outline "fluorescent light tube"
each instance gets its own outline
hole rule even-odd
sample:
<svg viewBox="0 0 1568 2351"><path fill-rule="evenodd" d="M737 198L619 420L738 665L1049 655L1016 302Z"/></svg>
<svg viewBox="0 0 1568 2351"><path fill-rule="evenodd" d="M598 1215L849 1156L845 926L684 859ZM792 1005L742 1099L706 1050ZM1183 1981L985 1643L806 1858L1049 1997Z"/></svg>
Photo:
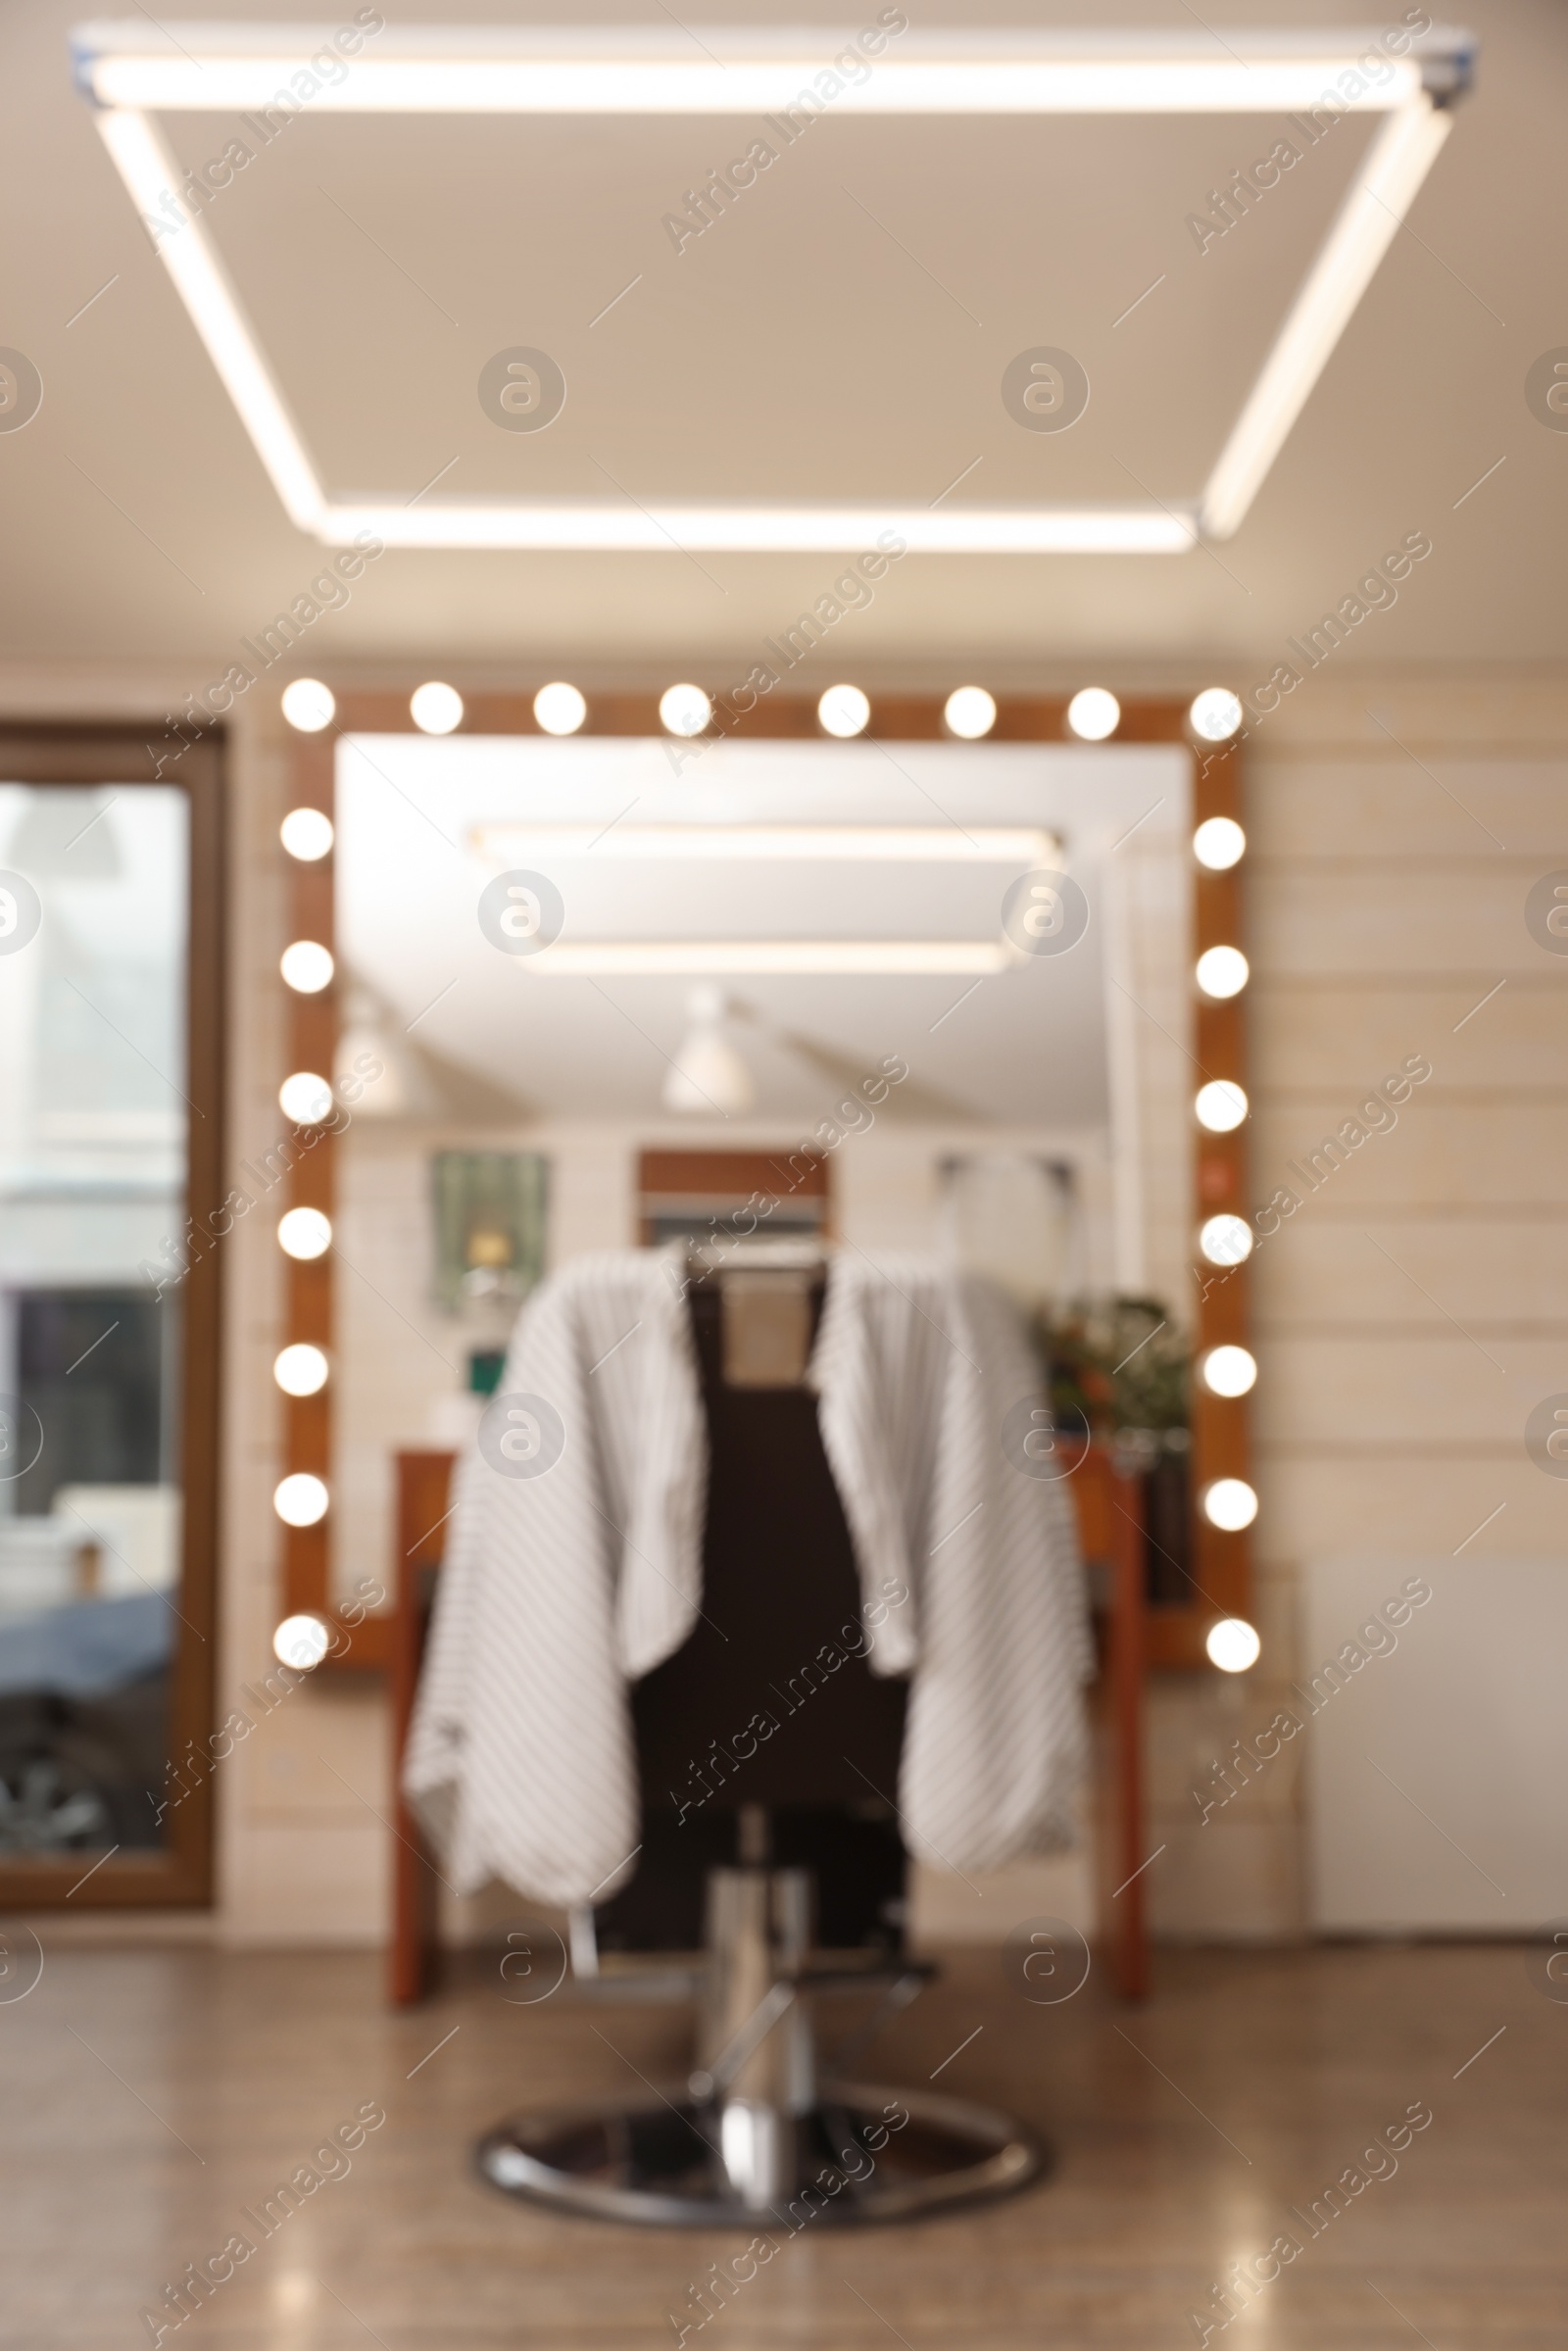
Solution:
<svg viewBox="0 0 1568 2351"><path fill-rule="evenodd" d="M1215 465L1200 505L1204 535L1226 539L1239 528L1452 126L1452 113L1421 95L1383 124L1287 318Z"/></svg>
<svg viewBox="0 0 1568 2351"><path fill-rule="evenodd" d="M333 505L323 510L319 535L330 545L350 546L359 532L371 532L389 547L492 550L644 552L667 555L673 545L681 550L723 553L852 552L876 543L882 531L896 531L911 554L1183 553L1197 542L1193 512L1140 505L1114 508L1028 507L862 508L793 504L634 504L615 500L541 501L527 503Z"/></svg>
<svg viewBox="0 0 1568 2351"><path fill-rule="evenodd" d="M865 941L840 940L777 941L669 941L558 942L519 961L518 968L543 977L763 976L988 976L1002 971L1022 960L1004 940Z"/></svg>
<svg viewBox="0 0 1568 2351"><path fill-rule="evenodd" d="M703 826L612 827L492 823L473 826L468 839L476 854L502 871L527 857L630 860L776 860L985 863L1024 867L1057 864L1063 853L1059 838L1041 829L879 827Z"/></svg>
<svg viewBox="0 0 1568 2351"><path fill-rule="evenodd" d="M675 27L387 27L366 39L335 82L320 74L308 102L318 113L742 115L799 105L848 38L824 28L705 27L705 56ZM836 115L1273 114L1312 105L1353 69L1371 34L1233 31L1224 56L1201 33L916 29L892 37L858 81L843 74L829 102ZM207 112L266 106L323 51L339 63L330 26L177 24L166 27L172 47L151 44L145 23L85 24L74 36L78 81L103 106ZM1430 32L1377 83L1364 75L1350 110L1377 112L1404 103L1418 91L1430 59L1453 72L1452 52L1463 36Z"/></svg>
<svg viewBox="0 0 1568 2351"><path fill-rule="evenodd" d="M178 293L292 523L302 531L321 536L325 500L302 441L220 260L196 220L164 235L159 248ZM141 114L113 112L97 116L99 132L140 213L169 226L162 200L179 188L180 171L155 127Z"/></svg>

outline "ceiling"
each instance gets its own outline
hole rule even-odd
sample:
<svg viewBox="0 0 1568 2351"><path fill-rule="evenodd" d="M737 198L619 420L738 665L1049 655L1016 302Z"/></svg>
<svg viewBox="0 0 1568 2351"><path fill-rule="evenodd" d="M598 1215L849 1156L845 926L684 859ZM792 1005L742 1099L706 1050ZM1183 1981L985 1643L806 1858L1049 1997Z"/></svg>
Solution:
<svg viewBox="0 0 1568 2351"><path fill-rule="evenodd" d="M661 222L708 169L740 149L745 125L714 122L301 117L226 192L208 221L332 490L418 493L439 471L454 494L936 500L966 468L965 499L1186 499L1197 491L1368 139L1365 120L1343 122L1235 231L1200 254L1184 222L1216 184L1271 142L1267 120L823 121L711 231L677 254ZM1549 662L1564 651L1562 518L1568 439L1535 420L1522 395L1529 363L1563 339L1564 230L1548 171L1568 115L1568 51L1555 6L1508 0L1469 12L1481 45L1476 91L1239 535L1211 552L1153 557L920 557L900 563L815 661L869 683L928 659L995 677L1184 663L1246 687L1405 532L1426 530L1435 555L1335 658L1355 663ZM7 549L0 652L15 660L173 663L196 686L318 572L323 552L289 526L71 83L67 35L80 9L34 0L4 18L0 183L13 231L0 336L39 367L44 405L24 431L0 434L0 508ZM383 557L311 637L308 666L332 678L398 661L437 662L458 678L642 666L735 674L843 568L831 557L689 556L400 553ZM1072 350L1092 379L1090 408L1069 433L1023 432L999 398L1006 362L1041 343ZM549 350L568 379L566 408L547 433L497 430L475 395L484 361L517 344ZM670 20L659 4L512 10L470 1L465 22ZM184 162L219 152L232 127L220 117L171 116L162 127ZM995 4L990 23L1103 23L1105 10ZM1232 23L1331 25L1339 8L1257 3ZM210 19L288 21L297 10L204 0ZM1194 26L1195 11L1152 1L1113 21ZM766 23L781 11L721 0L706 21ZM974 18L951 0L921 11L922 25Z"/></svg>
<svg viewBox="0 0 1568 2351"><path fill-rule="evenodd" d="M740 977L724 983L735 1010L728 1034L754 1073L760 1116L815 1122L830 1095L873 1075L886 1054L902 1056L910 1074L888 1098L886 1117L1068 1132L1106 1124L1105 868L1117 843L1136 830L1139 860L1167 858L1185 886L1189 759L1180 748L1076 750L1054 746L714 744L696 771L673 779L662 742L396 736L345 739L338 754L337 944L353 1028L357 984L373 992L380 1056L397 1060L408 1038L438 1066L397 1072L414 1096L433 1078L427 1111L470 1101L446 1073L508 1091L521 1109L563 1117L657 1117L662 1087L687 1027L690 977L554 977L529 956L500 953L480 927L478 899L498 871L535 863L500 845L486 857L484 834L530 821L605 834L582 855L537 857L564 903L563 940L997 939L1004 888L1024 866L954 861L615 860L615 826L938 827L962 851L979 827L1043 826L1060 841L1062 862L1090 901L1089 930L1067 954L1043 955L991 977Z"/></svg>

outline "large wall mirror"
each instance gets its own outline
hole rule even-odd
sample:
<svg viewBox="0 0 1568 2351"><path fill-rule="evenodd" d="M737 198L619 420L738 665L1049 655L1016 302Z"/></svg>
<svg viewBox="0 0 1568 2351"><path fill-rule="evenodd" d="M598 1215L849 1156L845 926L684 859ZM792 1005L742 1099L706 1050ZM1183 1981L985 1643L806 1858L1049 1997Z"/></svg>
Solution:
<svg viewBox="0 0 1568 2351"><path fill-rule="evenodd" d="M147 781L143 744L111 735L5 733L0 739L0 1902L87 1906L202 1900L210 1882L207 1781L179 1764L211 1726L218 1354L217 1259L207 1223L224 1196L220 1178L220 768L215 745L194 740L160 781Z"/></svg>
<svg viewBox="0 0 1568 2351"><path fill-rule="evenodd" d="M522 699L460 705L457 732L420 731L402 697L348 697L327 725L298 741L285 843L294 879L291 1086L318 1105L293 1168L289 1343L288 1467L302 1500L284 1534L287 1608L339 1623L324 1671L380 1665L388 1644L361 1597L438 1550L443 1488L421 1486L433 1527L396 1527L395 1453L431 1458L462 1445L476 1424L519 1305L539 1274L576 1252L706 1232L818 1233L845 1249L939 1252L1003 1283L1031 1319L1059 1423L1048 1473L1075 1477L1086 1439L1139 1526L1143 1662L1210 1671L1216 1626L1245 1643L1249 1618L1246 1092L1238 754L1194 732L1187 703L1115 706L1102 740L1082 740L1060 701L981 698L984 731L963 735L940 697L878 703L858 733L839 732L807 701L680 736L651 697L603 698L579 732L552 734Z"/></svg>

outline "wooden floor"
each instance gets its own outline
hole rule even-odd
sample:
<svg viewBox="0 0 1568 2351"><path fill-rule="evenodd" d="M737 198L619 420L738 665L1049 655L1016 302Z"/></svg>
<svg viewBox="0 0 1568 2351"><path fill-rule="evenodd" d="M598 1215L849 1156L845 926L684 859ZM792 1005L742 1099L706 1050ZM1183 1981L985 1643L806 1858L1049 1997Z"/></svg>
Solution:
<svg viewBox="0 0 1568 2351"><path fill-rule="evenodd" d="M1015 2201L922 2226L837 2236L804 2230L687 2344L707 2350L1007 2351L1195 2344L1211 2285L1289 2231L1303 2249L1236 2322L1227 2341L1260 2351L1409 2351L1422 2338L1437 2351L1560 2351L1568 2336L1568 2011L1535 1989L1518 1948L1384 1948L1162 1956L1151 2006L1117 2011L1090 1984L1064 2007L1030 2007L1005 1984L996 1954L968 1951L882 2042L871 2078L919 2086L977 2027L937 2086L1011 2106L1054 2136L1060 2156L1053 2179ZM683 2068L680 2010L508 2004L493 1961L426 2008L393 2018L381 2003L378 1966L363 1955L249 1956L144 1949L52 1952L35 1990L0 2005L0 2237L5 2343L22 2351L126 2351L153 2338L141 2313L187 2265L217 2255L270 2190L365 2106L388 2118L166 2343L250 2351L487 2351L499 2345L615 2351L671 2346L693 2283L738 2240L602 2228L518 2205L476 2181L468 2153L480 2127L521 2104L627 2092ZM1433 2122L1314 2238L1298 2216L1408 2108L1428 2107Z"/></svg>

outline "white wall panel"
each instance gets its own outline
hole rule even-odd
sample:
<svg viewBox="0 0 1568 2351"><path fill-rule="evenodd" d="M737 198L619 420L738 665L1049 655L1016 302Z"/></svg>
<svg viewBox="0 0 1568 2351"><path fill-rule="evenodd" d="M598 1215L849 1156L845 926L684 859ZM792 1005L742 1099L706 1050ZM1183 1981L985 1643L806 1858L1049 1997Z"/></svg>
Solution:
<svg viewBox="0 0 1568 2351"><path fill-rule="evenodd" d="M1311 1920L1320 1932L1453 1931L1518 1935L1568 1910L1568 1708L1562 1703L1568 1659L1568 1569L1558 1557L1392 1563L1376 1556L1316 1558L1305 1567L1303 1677L1354 1639L1358 1626L1413 1573L1425 1578L1434 1594L1399 1633L1394 1653L1373 1657L1305 1723Z"/></svg>

